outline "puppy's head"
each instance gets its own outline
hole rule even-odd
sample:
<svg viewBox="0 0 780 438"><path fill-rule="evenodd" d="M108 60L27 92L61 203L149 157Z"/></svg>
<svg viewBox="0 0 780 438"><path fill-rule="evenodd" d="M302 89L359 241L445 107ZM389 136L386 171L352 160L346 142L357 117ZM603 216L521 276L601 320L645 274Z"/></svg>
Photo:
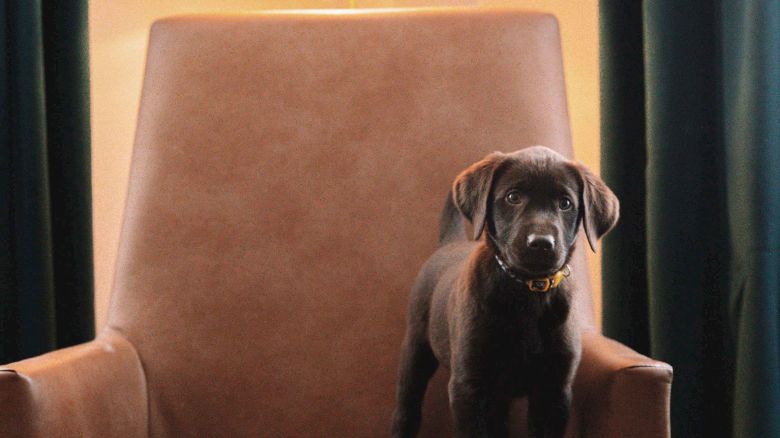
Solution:
<svg viewBox="0 0 780 438"><path fill-rule="evenodd" d="M619 214L618 200L602 180L580 164L569 160L549 148L536 145L510 154L495 152L466 169L456 178L452 191L455 205L473 225L475 240L479 239L483 231L490 233L500 253L514 270L527 276L548 275L560 269L567 261L580 224L582 224L592 250L596 252L598 239L605 234L616 224Z"/></svg>

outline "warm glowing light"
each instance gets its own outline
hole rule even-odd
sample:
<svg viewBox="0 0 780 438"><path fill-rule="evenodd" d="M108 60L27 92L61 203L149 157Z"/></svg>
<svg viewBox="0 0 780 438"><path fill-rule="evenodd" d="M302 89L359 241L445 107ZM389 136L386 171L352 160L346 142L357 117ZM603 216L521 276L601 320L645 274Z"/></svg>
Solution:
<svg viewBox="0 0 780 438"><path fill-rule="evenodd" d="M392 12L403 12L408 11L408 8L365 8L363 9L298 9L276 10L267 10L255 12L255 13L268 14L288 15L301 14L312 15L310 14L323 15L348 15L371 14L378 14ZM434 8L414 8L419 10L432 9Z"/></svg>

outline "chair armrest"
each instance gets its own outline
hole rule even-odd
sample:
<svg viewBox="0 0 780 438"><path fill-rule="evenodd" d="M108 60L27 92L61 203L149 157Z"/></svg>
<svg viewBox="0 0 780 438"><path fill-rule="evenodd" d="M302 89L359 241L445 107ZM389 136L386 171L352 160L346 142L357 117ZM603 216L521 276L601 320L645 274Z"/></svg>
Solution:
<svg viewBox="0 0 780 438"><path fill-rule="evenodd" d="M139 357L131 343L116 331L107 328L93 341L0 367L0 436L5 437L148 437L148 413L146 383Z"/></svg>
<svg viewBox="0 0 780 438"><path fill-rule="evenodd" d="M582 358L574 385L575 402L582 424L582 436L607 438L612 437L667 437L671 436L669 414L671 386L673 371L670 365L645 357L622 344L596 333L584 333L582 337Z"/></svg>

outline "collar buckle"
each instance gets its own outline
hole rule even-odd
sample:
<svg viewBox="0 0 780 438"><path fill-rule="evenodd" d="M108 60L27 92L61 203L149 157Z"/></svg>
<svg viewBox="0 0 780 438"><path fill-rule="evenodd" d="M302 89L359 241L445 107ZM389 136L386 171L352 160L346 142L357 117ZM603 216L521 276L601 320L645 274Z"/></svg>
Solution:
<svg viewBox="0 0 780 438"><path fill-rule="evenodd" d="M546 292L550 290L552 282L549 278L538 279L528 280L526 284L531 291L538 292Z"/></svg>

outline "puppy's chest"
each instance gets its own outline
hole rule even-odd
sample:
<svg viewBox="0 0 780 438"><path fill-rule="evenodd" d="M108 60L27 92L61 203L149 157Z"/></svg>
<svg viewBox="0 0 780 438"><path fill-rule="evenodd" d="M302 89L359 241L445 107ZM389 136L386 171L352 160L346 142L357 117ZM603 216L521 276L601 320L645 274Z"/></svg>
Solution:
<svg viewBox="0 0 780 438"><path fill-rule="evenodd" d="M483 341L492 344L496 362L514 370L523 369L534 366L536 361L540 359L545 351L556 346L550 344L556 341L557 337L552 334L558 327L555 303L532 296L532 299L505 304L494 311L491 323L487 324Z"/></svg>
<svg viewBox="0 0 780 438"><path fill-rule="evenodd" d="M533 355L541 353L544 346L543 338L540 328L540 317L537 315L520 314L513 318L503 318L495 320L486 331L487 339L484 340L496 346L497 353L505 355L507 360L527 360Z"/></svg>

